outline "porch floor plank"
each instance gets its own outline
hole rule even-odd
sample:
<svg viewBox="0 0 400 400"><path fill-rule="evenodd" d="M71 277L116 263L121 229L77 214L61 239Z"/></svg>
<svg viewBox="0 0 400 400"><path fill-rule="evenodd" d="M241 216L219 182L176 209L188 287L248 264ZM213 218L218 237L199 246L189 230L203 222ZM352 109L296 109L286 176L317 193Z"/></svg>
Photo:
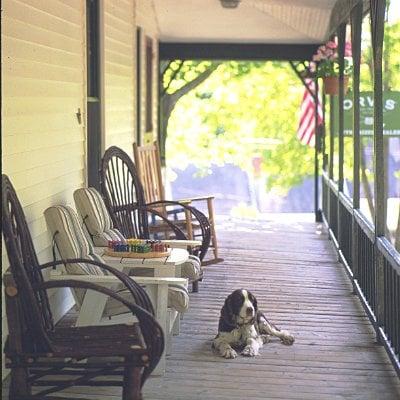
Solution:
<svg viewBox="0 0 400 400"><path fill-rule="evenodd" d="M376 344L373 329L357 297L352 294L352 287L323 229L308 218L291 220L273 219L260 223L236 223L225 221L218 229L220 252L225 262L206 267L205 279L200 285L200 292L190 295L190 307L181 324L181 334L173 340L173 352L168 358L166 376L150 378L144 388L144 400L206 400L257 399L342 400L400 400L400 382L382 346ZM285 346L276 339L264 346L260 355L254 358L245 358L241 356L233 360L225 360L212 352L211 343L217 331L220 310L227 295L236 288L246 288L256 295L260 309L281 328L288 329L295 335L296 341L293 346ZM92 399L116 400L120 398L122 391L112 388L84 388L74 387L59 395L65 397L86 397Z"/></svg>

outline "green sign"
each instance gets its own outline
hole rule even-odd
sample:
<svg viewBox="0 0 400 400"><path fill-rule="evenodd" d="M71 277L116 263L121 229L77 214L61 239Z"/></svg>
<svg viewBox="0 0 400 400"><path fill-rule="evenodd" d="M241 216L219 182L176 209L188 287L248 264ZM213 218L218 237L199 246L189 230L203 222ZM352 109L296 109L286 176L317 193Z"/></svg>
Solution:
<svg viewBox="0 0 400 400"><path fill-rule="evenodd" d="M383 132L385 136L400 136L400 92L396 91L383 93ZM373 114L373 107L374 103L373 92L360 92L360 135L373 135L373 125L374 121ZM353 97L351 93L345 96L343 104L344 110L344 136L353 136ZM334 103L334 116L335 114L334 127L336 133L338 130L338 97L336 96Z"/></svg>

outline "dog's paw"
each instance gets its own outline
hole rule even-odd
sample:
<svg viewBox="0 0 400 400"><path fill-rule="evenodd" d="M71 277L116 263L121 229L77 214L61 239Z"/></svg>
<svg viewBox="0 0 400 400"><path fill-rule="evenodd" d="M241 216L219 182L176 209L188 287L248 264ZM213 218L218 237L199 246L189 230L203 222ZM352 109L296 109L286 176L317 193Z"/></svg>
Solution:
<svg viewBox="0 0 400 400"><path fill-rule="evenodd" d="M222 354L223 357L229 359L233 359L237 357L237 353L234 349L230 348L227 348Z"/></svg>
<svg viewBox="0 0 400 400"><path fill-rule="evenodd" d="M283 335L281 338L282 343L286 345L291 345L293 344L295 340L294 336L287 331L281 331L281 335L282 333Z"/></svg>
<svg viewBox="0 0 400 400"><path fill-rule="evenodd" d="M260 336L263 342L263 344L269 343L271 340L271 339L270 335L266 334L264 334L260 335Z"/></svg>
<svg viewBox="0 0 400 400"><path fill-rule="evenodd" d="M253 357L257 355L258 354L255 350L251 345L247 345L243 350L241 353L244 356L249 357Z"/></svg>

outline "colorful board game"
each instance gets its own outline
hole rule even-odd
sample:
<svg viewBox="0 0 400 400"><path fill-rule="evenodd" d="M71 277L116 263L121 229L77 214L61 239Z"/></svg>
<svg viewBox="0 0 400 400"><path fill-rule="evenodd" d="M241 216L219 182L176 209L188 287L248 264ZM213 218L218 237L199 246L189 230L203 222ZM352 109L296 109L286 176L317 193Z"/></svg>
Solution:
<svg viewBox="0 0 400 400"><path fill-rule="evenodd" d="M154 240L128 239L124 241L108 241L108 248L106 249L104 254L112 257L127 258L157 258L166 257L170 255L170 251L169 246L165 244L160 241Z"/></svg>

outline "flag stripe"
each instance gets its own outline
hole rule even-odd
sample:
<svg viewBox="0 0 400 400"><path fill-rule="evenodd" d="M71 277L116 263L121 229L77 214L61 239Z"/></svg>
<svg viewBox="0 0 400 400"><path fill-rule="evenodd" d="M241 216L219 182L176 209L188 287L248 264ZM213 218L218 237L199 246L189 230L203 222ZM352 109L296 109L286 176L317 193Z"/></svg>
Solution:
<svg viewBox="0 0 400 400"><path fill-rule="evenodd" d="M300 119L298 128L297 132L297 136L302 144L311 146L312 148L315 144L315 104L314 99L307 89L305 89L300 110ZM319 97L318 106L318 125L323 124L323 116L321 99ZM313 94L315 91L315 84L313 80L307 78L306 83Z"/></svg>

